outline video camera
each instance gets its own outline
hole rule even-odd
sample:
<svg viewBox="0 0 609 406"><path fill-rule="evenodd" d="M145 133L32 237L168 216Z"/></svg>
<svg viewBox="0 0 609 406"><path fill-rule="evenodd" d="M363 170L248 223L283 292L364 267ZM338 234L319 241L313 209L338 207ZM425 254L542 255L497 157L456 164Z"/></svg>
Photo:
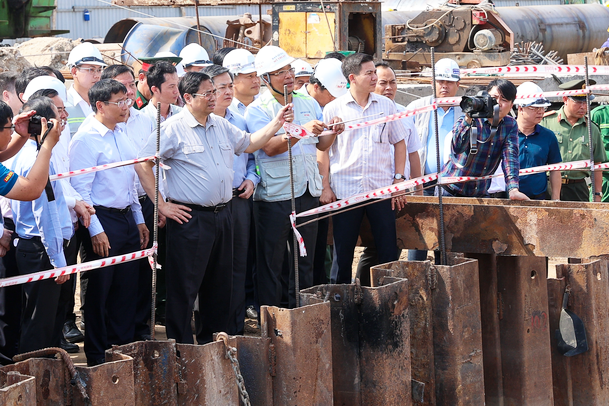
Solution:
<svg viewBox="0 0 609 406"><path fill-rule="evenodd" d="M460 105L463 112L467 114L472 118L493 118L495 114L495 106L497 105L497 101L485 91L480 91L474 96L463 96Z"/></svg>

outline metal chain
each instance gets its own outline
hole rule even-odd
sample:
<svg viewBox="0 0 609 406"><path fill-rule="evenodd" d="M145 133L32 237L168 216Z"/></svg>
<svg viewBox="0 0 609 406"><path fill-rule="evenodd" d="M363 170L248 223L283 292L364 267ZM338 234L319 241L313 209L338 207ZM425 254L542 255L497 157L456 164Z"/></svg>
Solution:
<svg viewBox="0 0 609 406"><path fill-rule="evenodd" d="M234 347L231 347L228 342L228 334L224 332L221 332L216 335L216 341L222 341L227 349L226 356L229 359L236 378L240 396L242 402L244 406L251 406L249 395L246 390L245 383L243 377L240 372L240 366L238 360L236 356L238 350Z"/></svg>
<svg viewBox="0 0 609 406"><path fill-rule="evenodd" d="M240 395L242 401L244 406L251 406L250 399L248 393L246 389L245 384L243 377L240 372L240 368L238 360L236 356L237 351L235 347L231 347L227 345L227 356L231 363L232 368L235 374Z"/></svg>

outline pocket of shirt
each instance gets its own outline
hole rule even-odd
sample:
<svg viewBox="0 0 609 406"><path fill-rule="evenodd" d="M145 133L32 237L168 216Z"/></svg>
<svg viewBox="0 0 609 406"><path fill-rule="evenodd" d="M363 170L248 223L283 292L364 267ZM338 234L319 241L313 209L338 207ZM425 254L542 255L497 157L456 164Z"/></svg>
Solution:
<svg viewBox="0 0 609 406"><path fill-rule="evenodd" d="M389 143L388 136L387 123L382 123L384 124L378 124L378 125L374 127L372 134L372 141L376 143Z"/></svg>
<svg viewBox="0 0 609 406"><path fill-rule="evenodd" d="M222 143L223 144L219 144L220 151L221 151L224 162L227 167L232 169L234 157L234 153L233 149L230 144L226 144Z"/></svg>
<svg viewBox="0 0 609 406"><path fill-rule="evenodd" d="M184 154L188 155L194 153L201 153L205 151L205 147L202 145L184 145L183 150Z"/></svg>

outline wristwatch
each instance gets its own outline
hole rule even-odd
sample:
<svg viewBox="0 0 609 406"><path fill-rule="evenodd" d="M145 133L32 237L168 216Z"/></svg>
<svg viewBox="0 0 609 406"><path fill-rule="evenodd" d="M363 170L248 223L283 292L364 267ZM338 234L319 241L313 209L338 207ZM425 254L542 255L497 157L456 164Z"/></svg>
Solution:
<svg viewBox="0 0 609 406"><path fill-rule="evenodd" d="M400 174L401 173L397 173L394 175L394 179L397 180L402 180L404 179L404 175Z"/></svg>
<svg viewBox="0 0 609 406"><path fill-rule="evenodd" d="M599 192L595 192L594 195L597 196L601 196L603 195Z"/></svg>

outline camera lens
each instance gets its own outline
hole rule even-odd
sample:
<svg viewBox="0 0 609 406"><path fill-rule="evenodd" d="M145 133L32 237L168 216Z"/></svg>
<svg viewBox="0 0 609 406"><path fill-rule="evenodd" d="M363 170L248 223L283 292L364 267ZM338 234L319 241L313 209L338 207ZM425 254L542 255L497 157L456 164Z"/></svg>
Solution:
<svg viewBox="0 0 609 406"><path fill-rule="evenodd" d="M484 101L479 98L473 97L463 96L461 101L460 106L463 112L468 114L478 112L484 110Z"/></svg>

